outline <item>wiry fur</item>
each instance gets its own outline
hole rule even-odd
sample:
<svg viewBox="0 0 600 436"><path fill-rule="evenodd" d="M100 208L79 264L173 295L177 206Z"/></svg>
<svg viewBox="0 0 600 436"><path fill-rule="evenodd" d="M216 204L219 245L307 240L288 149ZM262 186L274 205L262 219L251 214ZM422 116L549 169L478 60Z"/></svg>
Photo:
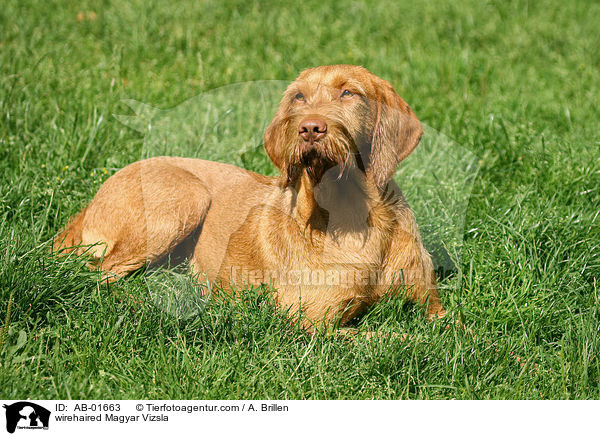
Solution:
<svg viewBox="0 0 600 436"><path fill-rule="evenodd" d="M441 316L445 313L438 296L431 258L423 246L413 214L392 178L397 164L416 147L422 134L420 123L410 108L395 92L389 83L356 66L337 65L307 69L285 91L280 107L265 133L265 148L272 161L283 172L279 178L269 178L229 165L201 160L171 157L152 158L129 165L107 180L88 207L73 219L55 241L54 250L99 243L92 251L98 267L113 279L161 258L178 247L189 246L193 270L204 278L219 282L226 291L232 283L255 285L274 281L276 301L293 313L304 315L307 326L323 321L328 324L337 319L344 324L389 293L403 289L413 301L427 304L430 317ZM307 141L299 136L298 125L309 116L319 117L327 124L327 134L317 141ZM312 279L322 271L334 277L368 277L346 283ZM289 280L294 271L300 271L300 280Z"/></svg>

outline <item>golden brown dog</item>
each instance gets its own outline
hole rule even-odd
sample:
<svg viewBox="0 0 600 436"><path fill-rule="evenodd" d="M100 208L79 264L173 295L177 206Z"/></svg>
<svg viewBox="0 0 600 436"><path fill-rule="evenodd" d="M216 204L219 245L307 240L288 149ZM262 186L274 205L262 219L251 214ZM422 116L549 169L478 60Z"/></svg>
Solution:
<svg viewBox="0 0 600 436"><path fill-rule="evenodd" d="M390 84L358 66L336 65L306 69L286 90L277 113L265 132L265 148L271 160L282 171L279 177L271 178L225 164L202 160L172 157L153 158L131 164L108 179L88 206L70 222L54 243L55 250L101 242L92 248L96 267L115 278L161 259L176 248L191 244L191 264L194 272L228 290L233 283L253 286L273 282L276 301L293 313L304 315L306 325L337 320L344 324L389 293L405 292L410 299L426 304L430 318L445 315L438 295L431 257L423 246L413 214L392 177L397 166L418 144L422 134L420 123L410 108L396 93Z"/></svg>

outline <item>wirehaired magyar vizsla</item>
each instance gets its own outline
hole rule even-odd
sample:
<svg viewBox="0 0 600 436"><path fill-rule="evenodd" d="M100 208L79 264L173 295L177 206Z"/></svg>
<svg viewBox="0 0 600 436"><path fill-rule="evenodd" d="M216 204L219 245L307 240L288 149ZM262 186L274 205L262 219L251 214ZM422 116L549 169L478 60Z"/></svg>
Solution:
<svg viewBox="0 0 600 436"><path fill-rule="evenodd" d="M400 161L415 149L423 133L419 120L388 82L357 66L335 65L317 67L303 71L284 93L280 106L264 135L266 152L281 172L280 177L267 177L231 165L203 160L174 157L158 157L136 162L122 169L105 182L89 205L73 218L54 242L54 251L85 250L80 246L101 243L92 247L93 266L102 270L106 277L114 279L161 259L178 247L187 246L193 271L229 290L233 282L252 286L273 282L275 300L291 313L302 314L306 327L338 320L342 325L391 292L404 292L413 301L426 304L430 319L445 315L438 294L432 261L422 242L413 213L392 177Z"/></svg>

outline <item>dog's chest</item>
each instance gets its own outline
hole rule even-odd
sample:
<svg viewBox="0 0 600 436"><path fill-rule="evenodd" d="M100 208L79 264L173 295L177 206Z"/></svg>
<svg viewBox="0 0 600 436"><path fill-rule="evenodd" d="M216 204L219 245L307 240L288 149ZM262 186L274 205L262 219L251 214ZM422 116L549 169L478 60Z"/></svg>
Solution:
<svg viewBox="0 0 600 436"><path fill-rule="evenodd" d="M330 229L324 234L317 237L305 237L304 245L308 254L307 259L309 263L315 266L319 266L331 264L334 265L370 268L376 267L381 264L384 250L380 233L377 229L372 229L366 228L361 231L351 232L342 232Z"/></svg>
<svg viewBox="0 0 600 436"><path fill-rule="evenodd" d="M351 231L341 229L331 224L325 232L296 225L291 221L270 240L268 253L263 256L270 268L278 272L278 278L285 278L279 282L311 289L319 288L324 292L335 286L336 293L341 292L349 298L358 295L366 295L374 284L381 269L386 249L385 236L380 229L365 226Z"/></svg>

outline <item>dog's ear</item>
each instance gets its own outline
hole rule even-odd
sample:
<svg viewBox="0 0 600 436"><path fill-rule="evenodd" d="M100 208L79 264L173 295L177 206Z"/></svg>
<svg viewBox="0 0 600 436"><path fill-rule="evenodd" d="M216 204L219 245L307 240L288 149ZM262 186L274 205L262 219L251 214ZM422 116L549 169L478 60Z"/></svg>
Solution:
<svg viewBox="0 0 600 436"><path fill-rule="evenodd" d="M282 171L284 170L285 162L285 145L283 142L285 137L284 128L284 115L283 102L282 102L275 116L265 131L264 138L264 144L267 154L275 166Z"/></svg>
<svg viewBox="0 0 600 436"><path fill-rule="evenodd" d="M405 101L398 95L387 81L382 80L376 84L376 111L367 174L371 174L378 187L383 189L393 176L398 164L414 150L420 141L423 131L419 120Z"/></svg>

